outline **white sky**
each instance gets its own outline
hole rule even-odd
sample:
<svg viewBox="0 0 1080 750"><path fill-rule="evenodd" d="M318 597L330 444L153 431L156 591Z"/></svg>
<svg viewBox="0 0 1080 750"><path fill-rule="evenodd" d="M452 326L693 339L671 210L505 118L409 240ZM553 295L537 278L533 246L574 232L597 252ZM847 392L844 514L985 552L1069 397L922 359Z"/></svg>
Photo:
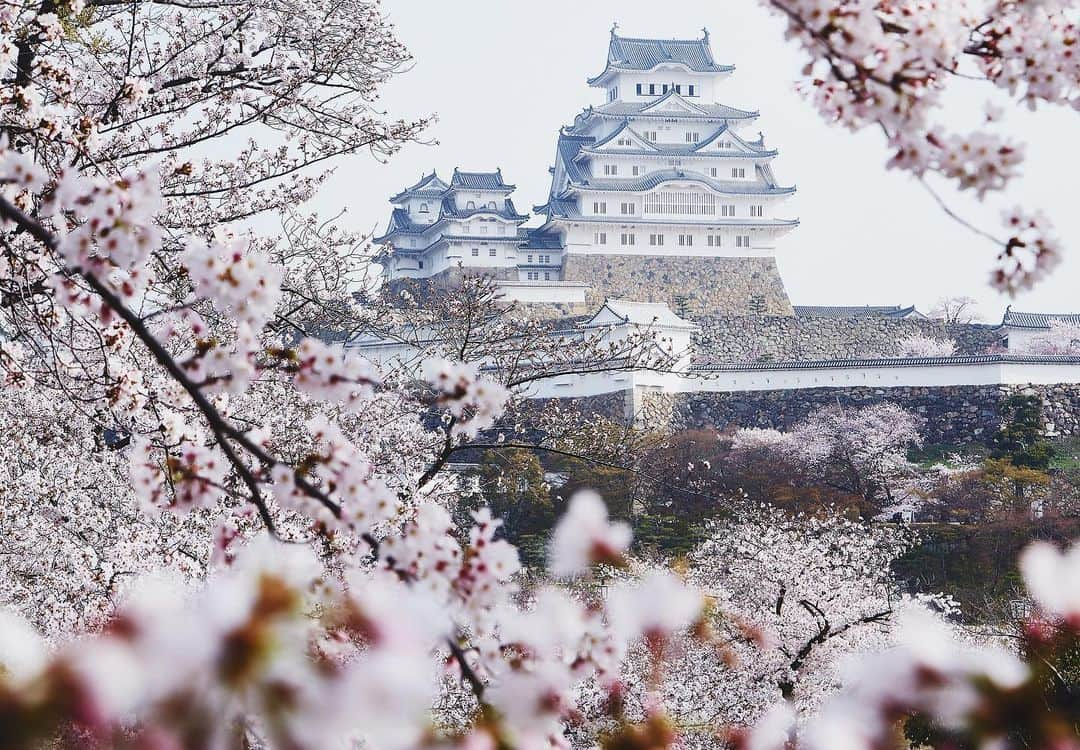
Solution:
<svg viewBox="0 0 1080 750"><path fill-rule="evenodd" d="M456 165L465 170L502 170L505 179L518 187L512 198L523 213L546 199L557 131L585 106L602 103L604 92L586 86L585 79L603 69L612 21L625 36L694 37L707 25L717 62L737 65L723 87L722 103L762 112L755 126L780 153L773 165L779 181L799 187L781 214L799 217L803 225L781 240L777 259L791 298L797 304L917 304L925 311L944 294L976 296L986 317L996 322L1008 301L986 284L995 248L946 217L913 178L884 168L887 155L879 132L853 134L825 124L793 87L804 61L797 49L782 38L781 24L754 0L683 1L674 5L642 0L384 0L384 8L416 60L413 68L387 86L382 104L394 116L439 115L429 134L435 145L410 145L384 165L363 154L343 162L317 203L322 211L348 210L343 222L358 230L383 229L390 213L387 198L435 167L447 179ZM1080 114L1050 108L1036 114L1013 112L1005 122L1011 133L1028 144L1024 176L1004 195L982 206L971 196L944 190L955 210L997 232L1002 207L1019 204L1044 210L1056 224L1067 258L1052 278L1012 303L1017 310L1080 311L1080 260L1073 256L1080 239L1080 215L1072 187L1080 172L1080 149L1076 144ZM976 128L987 88L964 82L950 111L957 121L945 124L960 132Z"/></svg>

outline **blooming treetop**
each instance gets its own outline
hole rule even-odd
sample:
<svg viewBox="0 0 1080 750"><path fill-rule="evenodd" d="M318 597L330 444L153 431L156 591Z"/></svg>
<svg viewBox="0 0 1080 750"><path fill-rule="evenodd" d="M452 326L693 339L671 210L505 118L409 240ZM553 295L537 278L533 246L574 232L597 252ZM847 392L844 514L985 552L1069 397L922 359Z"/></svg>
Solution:
<svg viewBox="0 0 1080 750"><path fill-rule="evenodd" d="M379 84L407 59L373 3L312 0L211 3L45 0L0 9L0 51L13 74L0 85L0 230L0 380L26 402L2 417L25 445L34 413L54 421L70 408L78 416L29 454L47 462L110 449L96 475L25 465L3 447L3 469L16 479L15 521L43 540L49 526L79 538L63 551L145 553L151 572L97 560L71 584L60 583L64 565L40 565L65 597L126 578L121 606L101 605L73 618L85 630L47 646L22 617L0 616L0 745L312 748L361 741L372 747L563 747L586 682L604 692L613 747L667 747L680 736L663 704L662 679L676 636L689 630L708 648L725 646L704 621L704 593L671 571L653 571L585 602L556 587L519 597L517 550L497 535L500 522L483 508L458 529L431 480L401 441L419 439L430 416L442 425L443 452L493 424L505 407L509 391L471 364L438 357L407 383L312 335L294 310L333 308L342 286L314 272L334 254L322 234L292 229L309 244L297 256L237 224L267 211L284 210L310 196L324 176L311 167L365 147L386 154L414 135L419 125L384 121L371 107ZM855 679L853 697L882 727L898 706L934 711L942 680L961 696L986 669L984 660L943 660L929 684L918 652L879 671L901 676L876 692ZM595 497L584 497L555 532L551 561L560 574L580 574L598 560L618 559L630 541L624 527L607 522ZM830 456L879 474L896 461L898 438L879 437L885 427L906 437L901 415L882 409L852 418L817 417ZM1042 577L1031 588L1068 637L1075 637L1071 595L1052 592L1074 582L1046 551L1025 569ZM430 709L441 677L466 684L478 708L459 729L432 726ZM633 648L646 649L652 673L640 718L621 710L619 668ZM840 723L822 735L861 747L879 725ZM53 605L18 595L50 634L64 628L42 613ZM210 142L233 143L229 158L211 158L202 151ZM1023 668L992 675L995 686L1024 680ZM109 502L96 502L96 488L67 484L98 481ZM100 529L86 516L107 506ZM778 738L775 721L757 737ZM212 538L212 551L190 548Z"/></svg>
<svg viewBox="0 0 1080 750"><path fill-rule="evenodd" d="M1028 2L1016 0L765 0L765 4L784 17L788 36L801 46L809 58L801 86L825 119L855 131L870 127L884 133L892 153L888 166L906 171L918 178L952 217L958 218L926 180L934 173L963 191L970 190L981 198L1004 191L1019 173L1024 157L1024 145L1000 131L1001 107L988 103L984 120L972 130L959 132L946 116L945 93L950 82L960 78L981 80L1031 109L1048 104L1077 108L1080 97L1080 66L1073 51L1078 35L1072 2ZM1012 293L1033 286L1057 265L1062 250L1048 220L1036 211L1017 208L1004 211L1003 237L959 220L997 245L1000 251L990 280L996 288Z"/></svg>
<svg viewBox="0 0 1080 750"><path fill-rule="evenodd" d="M903 358L920 357L946 357L954 355L957 349L955 340L949 339L939 339L923 334L914 334L898 340L898 356Z"/></svg>

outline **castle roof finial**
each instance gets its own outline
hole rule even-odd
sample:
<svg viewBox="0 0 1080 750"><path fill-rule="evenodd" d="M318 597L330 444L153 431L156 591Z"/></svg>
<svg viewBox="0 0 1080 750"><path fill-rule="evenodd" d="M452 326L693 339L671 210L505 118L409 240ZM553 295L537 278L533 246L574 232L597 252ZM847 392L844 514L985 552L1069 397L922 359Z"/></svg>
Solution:
<svg viewBox="0 0 1080 750"><path fill-rule="evenodd" d="M708 43L710 36L707 27L703 27L702 29L703 35L703 40Z"/></svg>
<svg viewBox="0 0 1080 750"><path fill-rule="evenodd" d="M613 23L610 32L611 37L613 40L616 36L616 32L619 26L617 21Z"/></svg>

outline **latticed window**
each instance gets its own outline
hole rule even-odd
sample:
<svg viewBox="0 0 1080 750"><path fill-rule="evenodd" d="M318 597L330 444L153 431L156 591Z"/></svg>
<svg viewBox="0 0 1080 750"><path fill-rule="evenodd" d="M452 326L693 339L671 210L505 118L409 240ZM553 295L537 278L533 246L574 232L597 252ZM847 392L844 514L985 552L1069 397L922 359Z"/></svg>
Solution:
<svg viewBox="0 0 1080 750"><path fill-rule="evenodd" d="M693 216L711 216L716 214L716 199L714 195L691 191L656 191L645 196L645 214L655 214Z"/></svg>

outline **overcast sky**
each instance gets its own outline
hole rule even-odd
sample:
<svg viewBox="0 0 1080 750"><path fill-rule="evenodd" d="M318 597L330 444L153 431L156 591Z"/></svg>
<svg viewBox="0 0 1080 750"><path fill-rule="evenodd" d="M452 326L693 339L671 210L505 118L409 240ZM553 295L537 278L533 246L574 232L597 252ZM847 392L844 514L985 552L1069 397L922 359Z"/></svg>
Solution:
<svg viewBox="0 0 1080 750"><path fill-rule="evenodd" d="M588 87L584 79L603 70L612 22L624 36L695 37L707 26L717 62L735 64L736 72L723 84L721 102L762 113L755 127L780 151L773 168L781 182L798 186L797 195L784 206L784 214L801 218L802 225L782 240L777 259L791 298L795 304L916 304L926 311L942 295L976 296L987 319L997 320L1008 301L986 284L995 251L993 246L951 221L913 179L884 167L887 155L879 132L853 134L825 124L793 87L803 62L797 50L782 38L781 24L754 0L683 1L675 4L638 0L453 0L384 0L384 7L415 58L414 67L387 86L380 106L401 118L437 113L438 121L429 131L435 145L411 145L384 165L362 155L344 162L318 202L323 210L348 209L344 221L358 230L383 229L390 212L387 198L435 167L446 178L457 165L466 170L502 170L505 178L518 187L513 200L522 211L546 200L557 131L585 106L602 103L604 92ZM1080 149L1076 144L1080 114L1050 109L1039 113L1011 112L1007 128L1028 144L1024 175L1005 196L983 206L971 196L945 192L956 211L997 231L1001 207L1019 204L1043 209L1053 220L1066 249L1066 261L1051 279L1013 302L1014 308L1053 312L1080 311L1080 260L1073 257L1080 238L1080 212L1073 187L1080 171ZM987 89L967 84L955 94L949 127L961 132L975 128Z"/></svg>

